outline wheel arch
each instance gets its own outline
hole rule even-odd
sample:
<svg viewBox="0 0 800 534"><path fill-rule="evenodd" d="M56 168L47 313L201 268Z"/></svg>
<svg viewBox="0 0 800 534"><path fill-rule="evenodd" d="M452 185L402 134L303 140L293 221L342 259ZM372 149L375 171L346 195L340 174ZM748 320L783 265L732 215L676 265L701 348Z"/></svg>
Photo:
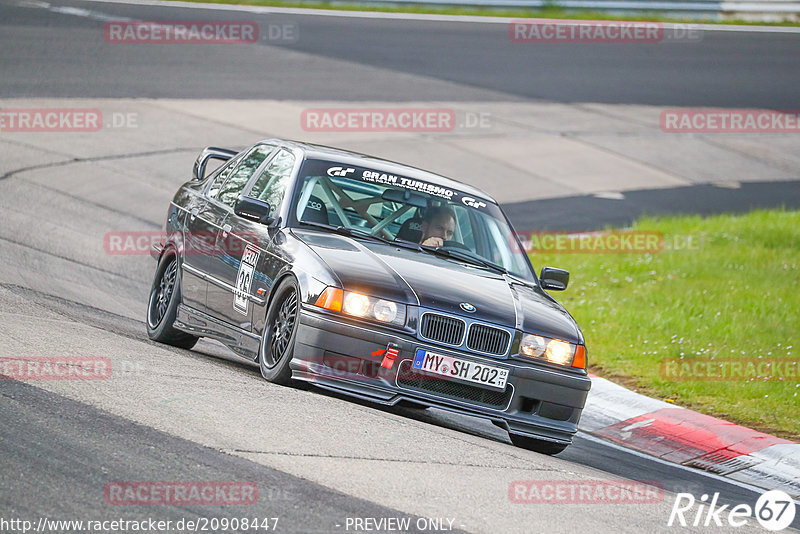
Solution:
<svg viewBox="0 0 800 534"><path fill-rule="evenodd" d="M276 289L288 278L294 278L300 292L300 303L302 303L304 292L303 284L300 278L294 270L290 269L286 269L277 276L273 282L272 286L263 308L259 308L258 315L254 309L253 326L253 332L263 338L264 332L266 326L267 316L276 294ZM260 352L259 354L254 361L258 361L260 357Z"/></svg>

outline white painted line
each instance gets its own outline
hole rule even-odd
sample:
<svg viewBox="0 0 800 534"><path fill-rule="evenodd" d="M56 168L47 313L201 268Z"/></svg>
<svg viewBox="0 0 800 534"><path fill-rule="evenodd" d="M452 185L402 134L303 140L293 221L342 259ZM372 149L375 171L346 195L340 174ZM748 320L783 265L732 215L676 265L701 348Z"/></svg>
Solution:
<svg viewBox="0 0 800 534"><path fill-rule="evenodd" d="M34 8L49 8L50 4L49 3L36 0L20 0L14 4L19 7Z"/></svg>
<svg viewBox="0 0 800 534"><path fill-rule="evenodd" d="M430 14L332 10L305 8L290 8L270 6L238 5L155 0L85 0L83 1L105 4L125 4L129 5L174 8L200 9L218 11L224 11L243 12L259 14L277 14L345 18L408 20L442 22L493 23L501 23L506 24L513 19L500 17L455 15L444 15Z"/></svg>
<svg viewBox="0 0 800 534"><path fill-rule="evenodd" d="M729 189L741 189L741 183L736 181L731 181L729 182L714 182L710 185L720 188Z"/></svg>
<svg viewBox="0 0 800 534"><path fill-rule="evenodd" d="M507 24L515 18L482 16L425 14L411 13L395 13L360 11L346 11L265 6L214 4L205 4L175 1L151 0L85 0L83 1L107 4L125 4L129 5L213 10L220 11L246 12L260 14L277 14L350 18L407 20L412 21L501 24ZM687 23L682 24L664 23L664 29L684 29L689 28L707 31L754 33L777 33L800 34L800 27L743 26ZM576 23L581 21L568 20L564 22Z"/></svg>
<svg viewBox="0 0 800 534"><path fill-rule="evenodd" d="M59 6L57 7L48 7L49 11L55 13L88 18L105 22L115 22L128 21L132 19L122 17L109 15L102 13L74 7Z"/></svg>
<svg viewBox="0 0 800 534"><path fill-rule="evenodd" d="M598 192L593 194L593 197L600 199L615 200L625 200L625 195L620 192Z"/></svg>

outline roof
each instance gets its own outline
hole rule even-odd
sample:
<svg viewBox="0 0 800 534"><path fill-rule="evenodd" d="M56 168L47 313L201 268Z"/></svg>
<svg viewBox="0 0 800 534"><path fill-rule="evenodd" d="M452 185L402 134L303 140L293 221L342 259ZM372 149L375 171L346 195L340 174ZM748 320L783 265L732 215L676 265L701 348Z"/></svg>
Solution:
<svg viewBox="0 0 800 534"><path fill-rule="evenodd" d="M364 154L326 146L283 139L269 139L262 142L279 143L287 147L297 148L304 152L307 158L331 159L341 163L369 168L425 181L451 189L455 189L470 195L480 197L493 203L498 204L489 194L475 187L453 179L408 165Z"/></svg>

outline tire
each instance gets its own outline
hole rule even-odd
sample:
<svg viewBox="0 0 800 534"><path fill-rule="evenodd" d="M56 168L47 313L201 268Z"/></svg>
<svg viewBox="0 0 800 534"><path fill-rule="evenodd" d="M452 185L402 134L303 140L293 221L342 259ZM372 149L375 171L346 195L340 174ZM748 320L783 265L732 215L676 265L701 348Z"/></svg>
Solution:
<svg viewBox="0 0 800 534"><path fill-rule="evenodd" d="M269 382L288 386L292 381L290 363L293 356L299 321L300 303L300 294L297 282L294 278L288 277L279 284L268 310L259 353L259 365L262 376Z"/></svg>
<svg viewBox="0 0 800 534"><path fill-rule="evenodd" d="M510 439L515 446L536 452L549 455L555 455L564 451L570 445L567 444L552 442L529 437L515 434L510 434Z"/></svg>
<svg viewBox="0 0 800 534"><path fill-rule="evenodd" d="M173 327L177 314L177 307L181 300L180 289L180 269L177 257L172 251L167 251L162 256L158 263L149 298L146 321L147 332L150 339L173 346L190 350L200 338L183 332Z"/></svg>

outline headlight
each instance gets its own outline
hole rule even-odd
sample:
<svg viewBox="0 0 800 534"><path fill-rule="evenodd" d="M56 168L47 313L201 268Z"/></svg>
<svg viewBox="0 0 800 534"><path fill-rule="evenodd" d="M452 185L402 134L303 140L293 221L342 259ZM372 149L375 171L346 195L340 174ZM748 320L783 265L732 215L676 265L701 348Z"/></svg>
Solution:
<svg viewBox="0 0 800 534"><path fill-rule="evenodd" d="M571 365L575 350L575 347L569 343L559 340L554 339L548 343L545 355L549 361L563 365Z"/></svg>
<svg viewBox="0 0 800 534"><path fill-rule="evenodd" d="M406 312L406 305L361 294L332 287L328 287L318 298L315 305L332 311L340 312L357 317L400 327L405 326Z"/></svg>
<svg viewBox="0 0 800 534"><path fill-rule="evenodd" d="M367 296L356 293L352 293L348 292L345 297L343 311L346 313L360 317L363 317L367 312L370 306L370 302Z"/></svg>
<svg viewBox="0 0 800 534"><path fill-rule="evenodd" d="M585 369L586 365L586 351L584 345L577 345L560 340L532 334L524 334L520 343L519 354L523 356L540 359L561 365Z"/></svg>
<svg viewBox="0 0 800 534"><path fill-rule="evenodd" d="M397 316L397 306L394 302L385 300L378 300L374 305L373 314L376 319L383 322L392 322Z"/></svg>
<svg viewBox="0 0 800 534"><path fill-rule="evenodd" d="M520 346L520 353L532 357L542 357L546 349L546 343L544 337L527 334L523 336Z"/></svg>

